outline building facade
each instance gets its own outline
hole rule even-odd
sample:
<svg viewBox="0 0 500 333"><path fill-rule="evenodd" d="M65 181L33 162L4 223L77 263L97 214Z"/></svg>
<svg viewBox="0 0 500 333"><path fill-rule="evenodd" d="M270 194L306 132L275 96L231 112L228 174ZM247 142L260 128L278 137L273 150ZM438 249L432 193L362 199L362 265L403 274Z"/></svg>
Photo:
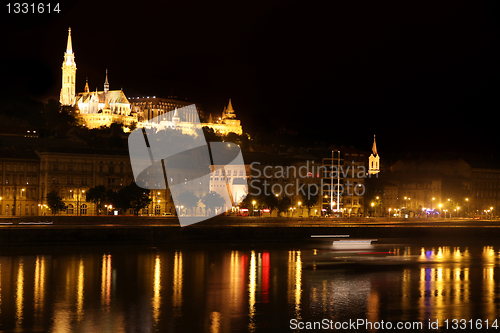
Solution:
<svg viewBox="0 0 500 333"><path fill-rule="evenodd" d="M34 215L38 215L40 211L39 200L39 158L34 152L12 151L2 151L2 156L0 159L0 215L15 216Z"/></svg>

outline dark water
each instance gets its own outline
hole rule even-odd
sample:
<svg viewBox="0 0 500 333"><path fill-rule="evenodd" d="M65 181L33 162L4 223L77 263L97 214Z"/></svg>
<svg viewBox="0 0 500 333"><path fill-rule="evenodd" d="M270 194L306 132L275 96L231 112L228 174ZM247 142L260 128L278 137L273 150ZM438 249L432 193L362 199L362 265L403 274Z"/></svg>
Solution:
<svg viewBox="0 0 500 333"><path fill-rule="evenodd" d="M376 331L377 323L422 322L422 331L452 331L452 325L467 325L462 331L470 331L470 325L489 325L492 330L499 312L500 259L500 244L428 242L424 244L393 241L371 246L333 247L329 241L306 244L260 245L243 244L233 245L196 244L171 247L109 246L77 246L14 248L0 248L0 332L276 332L299 331L299 325L327 320L331 328L353 320L368 320L373 326L359 326L356 331ZM428 322L439 320L440 330L428 329ZM448 330L444 324L448 318Z"/></svg>

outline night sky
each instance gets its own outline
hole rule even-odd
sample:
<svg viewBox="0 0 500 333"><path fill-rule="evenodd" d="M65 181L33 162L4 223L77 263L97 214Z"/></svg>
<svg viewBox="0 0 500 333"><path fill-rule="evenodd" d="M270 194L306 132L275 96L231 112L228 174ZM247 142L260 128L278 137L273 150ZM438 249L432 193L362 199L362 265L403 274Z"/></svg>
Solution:
<svg viewBox="0 0 500 333"><path fill-rule="evenodd" d="M59 97L61 66L66 45L67 29L71 26L77 66L77 91L82 91L88 76L90 90L103 89L105 69L108 68L111 89L123 89L127 96L167 96L172 93L202 105L205 112L220 113L230 97L245 130L282 127L297 130L300 136L322 135L329 142L369 149L375 133L381 157L385 150L394 152L412 150L497 152L498 130L500 59L499 6L493 2L473 3L462 1L416 2L396 1L390 2L284 1L227 2L178 0L174 1L88 1L61 1L61 14L7 14L3 7L0 25L3 48L0 55L2 90L42 100Z"/></svg>

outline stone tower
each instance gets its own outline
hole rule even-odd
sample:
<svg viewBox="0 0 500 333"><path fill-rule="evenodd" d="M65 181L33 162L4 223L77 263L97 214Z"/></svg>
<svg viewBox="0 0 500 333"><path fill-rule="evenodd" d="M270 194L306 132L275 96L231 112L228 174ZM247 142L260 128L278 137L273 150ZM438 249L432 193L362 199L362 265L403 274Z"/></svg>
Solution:
<svg viewBox="0 0 500 333"><path fill-rule="evenodd" d="M67 48L64 54L64 60L62 66L62 86L60 96L60 101L61 105L66 106L73 105L75 97L76 77L76 69L75 56L72 49L71 28L69 28L68 33Z"/></svg>

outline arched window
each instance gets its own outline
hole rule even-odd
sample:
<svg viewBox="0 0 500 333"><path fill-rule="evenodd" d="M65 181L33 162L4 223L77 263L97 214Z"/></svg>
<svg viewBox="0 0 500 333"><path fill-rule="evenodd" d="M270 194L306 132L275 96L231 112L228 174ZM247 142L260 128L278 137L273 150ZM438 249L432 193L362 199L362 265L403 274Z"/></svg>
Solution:
<svg viewBox="0 0 500 333"><path fill-rule="evenodd" d="M81 215L85 215L87 214L87 210L88 208L86 204L82 204L80 209Z"/></svg>
<svg viewBox="0 0 500 333"><path fill-rule="evenodd" d="M69 204L67 209L68 214L74 214L74 208L73 204Z"/></svg>

